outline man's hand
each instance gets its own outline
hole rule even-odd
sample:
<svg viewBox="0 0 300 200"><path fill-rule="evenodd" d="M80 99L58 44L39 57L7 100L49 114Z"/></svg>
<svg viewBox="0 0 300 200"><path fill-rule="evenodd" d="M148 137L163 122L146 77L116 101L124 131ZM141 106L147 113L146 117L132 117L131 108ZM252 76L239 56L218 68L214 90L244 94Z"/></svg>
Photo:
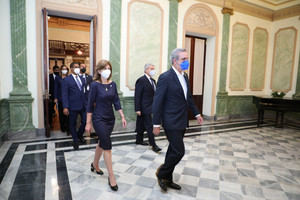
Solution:
<svg viewBox="0 0 300 200"><path fill-rule="evenodd" d="M203 119L200 114L196 119L197 119L198 124L202 124L203 120Z"/></svg>
<svg viewBox="0 0 300 200"><path fill-rule="evenodd" d="M136 114L139 116L141 116L141 111L136 111Z"/></svg>
<svg viewBox="0 0 300 200"><path fill-rule="evenodd" d="M69 115L69 111L68 108L64 108L63 111L64 115L68 116Z"/></svg>
<svg viewBox="0 0 300 200"><path fill-rule="evenodd" d="M153 127L153 134L157 136L158 134L159 136L160 131L160 127Z"/></svg>

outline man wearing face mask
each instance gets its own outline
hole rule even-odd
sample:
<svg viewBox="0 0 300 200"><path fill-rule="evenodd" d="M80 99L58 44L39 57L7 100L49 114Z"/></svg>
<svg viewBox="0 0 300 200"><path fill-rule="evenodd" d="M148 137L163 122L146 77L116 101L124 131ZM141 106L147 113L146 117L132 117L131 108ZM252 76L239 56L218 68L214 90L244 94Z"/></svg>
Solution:
<svg viewBox="0 0 300 200"><path fill-rule="evenodd" d="M80 63L80 76L84 79L85 83L84 90L86 100L86 104L88 99L90 89L90 85L93 80L92 76L86 73L86 65L84 63Z"/></svg>
<svg viewBox="0 0 300 200"><path fill-rule="evenodd" d="M156 144L154 138L152 120L152 108L153 98L156 88L156 81L151 77L155 77L155 66L151 64L146 64L144 67L144 75L137 80L135 86L135 94L134 98L135 102L135 110L137 115L136 128L137 135L136 136L136 144L149 145L143 141L143 135L145 130L147 131L148 139L153 151L158 153L161 149Z"/></svg>
<svg viewBox="0 0 300 200"><path fill-rule="evenodd" d="M48 110L49 118L49 124L52 129L53 114L55 113L54 107L55 105L54 98L54 87L55 79L60 76L59 75L60 71L59 66L55 65L52 69L53 73L51 74L49 74L49 92L50 96L49 103L49 112Z"/></svg>
<svg viewBox="0 0 300 200"><path fill-rule="evenodd" d="M73 146L76 151L79 147L78 146L78 140L84 144L85 140L83 136L86 123L86 102L84 93L84 89L85 81L80 76L80 70L79 63L73 61L70 66L71 75L66 77L63 81L62 88L62 93L63 113L69 116L69 131L71 132L73 140ZM77 115L80 115L81 119L81 123L77 132L76 129Z"/></svg>
<svg viewBox="0 0 300 200"><path fill-rule="evenodd" d="M177 48L171 52L170 60L173 66L168 71L160 75L155 94L153 104L153 133L157 136L160 132L160 125L162 124L166 134L169 144L164 163L158 168L156 174L159 185L163 191L167 191L167 188L170 188L180 190L181 186L173 182L173 171L184 155L185 151L183 140L184 134L187 126L188 118L188 108L191 109L198 123L201 124L203 120L199 112L192 99L188 78L186 74L183 71L188 69L189 64L188 59L188 54L185 49Z"/></svg>

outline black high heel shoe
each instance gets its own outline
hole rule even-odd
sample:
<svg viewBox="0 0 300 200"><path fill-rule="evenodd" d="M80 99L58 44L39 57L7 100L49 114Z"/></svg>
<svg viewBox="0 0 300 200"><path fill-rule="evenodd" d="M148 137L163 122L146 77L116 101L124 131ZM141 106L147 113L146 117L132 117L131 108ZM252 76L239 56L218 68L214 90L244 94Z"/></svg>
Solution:
<svg viewBox="0 0 300 200"><path fill-rule="evenodd" d="M117 184L114 186L113 187L110 183L110 180L108 176L108 183L110 187L113 191L117 191L118 189L118 185Z"/></svg>
<svg viewBox="0 0 300 200"><path fill-rule="evenodd" d="M94 172L94 170L97 174L102 175L104 174L102 170L100 169L98 172L94 167L92 162L91 164L91 171Z"/></svg>

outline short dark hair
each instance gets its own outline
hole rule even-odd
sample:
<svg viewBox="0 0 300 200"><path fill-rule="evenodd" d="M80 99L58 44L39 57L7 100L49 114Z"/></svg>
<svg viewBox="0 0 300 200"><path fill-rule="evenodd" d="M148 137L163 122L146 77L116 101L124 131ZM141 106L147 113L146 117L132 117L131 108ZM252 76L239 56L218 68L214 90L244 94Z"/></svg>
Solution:
<svg viewBox="0 0 300 200"><path fill-rule="evenodd" d="M80 65L79 64L78 62L73 62L70 64L70 68L74 68L75 63L76 64Z"/></svg>
<svg viewBox="0 0 300 200"><path fill-rule="evenodd" d="M55 65L54 67L53 65L53 70L59 69L59 66Z"/></svg>

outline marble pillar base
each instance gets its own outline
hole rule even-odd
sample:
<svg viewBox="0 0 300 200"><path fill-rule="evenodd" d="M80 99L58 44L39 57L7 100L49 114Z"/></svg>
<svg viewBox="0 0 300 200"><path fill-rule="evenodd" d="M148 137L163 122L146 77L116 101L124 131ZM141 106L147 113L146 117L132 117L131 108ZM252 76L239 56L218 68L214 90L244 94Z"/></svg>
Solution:
<svg viewBox="0 0 300 200"><path fill-rule="evenodd" d="M33 99L30 94L28 95L17 95L11 92L9 100L8 98L9 108L10 119L9 122L9 132L33 131L34 131L35 127L33 126L32 119L32 105Z"/></svg>

